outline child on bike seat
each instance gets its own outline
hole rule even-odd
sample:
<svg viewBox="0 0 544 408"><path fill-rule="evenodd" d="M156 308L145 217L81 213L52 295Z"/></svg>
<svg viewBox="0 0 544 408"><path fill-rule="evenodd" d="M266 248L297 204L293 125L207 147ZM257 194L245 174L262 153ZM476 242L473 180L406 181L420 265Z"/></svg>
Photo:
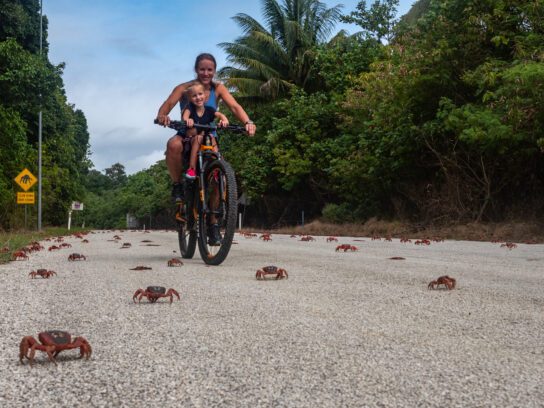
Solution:
<svg viewBox="0 0 544 408"><path fill-rule="evenodd" d="M197 83L191 86L187 89L187 93L189 102L182 114L182 118L186 123L188 129L186 133L186 137L191 137L191 141L192 145L191 150L189 167L185 175L187 179L196 179L196 167L197 155L203 140L203 130L199 134L197 129L193 128L194 124L209 125L219 118L219 127L223 127L228 126L229 122L226 116L216 110L212 107L204 105L205 95L205 90L202 84ZM214 151L217 151L217 143L213 134L211 133Z"/></svg>

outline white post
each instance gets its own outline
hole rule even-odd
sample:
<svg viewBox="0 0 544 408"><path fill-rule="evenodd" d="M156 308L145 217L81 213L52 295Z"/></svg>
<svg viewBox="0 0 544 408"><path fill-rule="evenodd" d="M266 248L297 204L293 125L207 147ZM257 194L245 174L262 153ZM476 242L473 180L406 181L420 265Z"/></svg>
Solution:
<svg viewBox="0 0 544 408"><path fill-rule="evenodd" d="M71 222L72 210L69 211L68 224L68 230L72 229L71 228Z"/></svg>
<svg viewBox="0 0 544 408"><path fill-rule="evenodd" d="M242 228L242 214L240 211L239 216L239 230L243 229Z"/></svg>

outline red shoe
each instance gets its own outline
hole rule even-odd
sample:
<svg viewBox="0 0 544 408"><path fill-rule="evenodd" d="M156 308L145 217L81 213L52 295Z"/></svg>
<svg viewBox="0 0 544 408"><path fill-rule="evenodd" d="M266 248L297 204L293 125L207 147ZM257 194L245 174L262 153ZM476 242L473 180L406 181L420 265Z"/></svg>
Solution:
<svg viewBox="0 0 544 408"><path fill-rule="evenodd" d="M185 176L185 178L190 179L192 180L196 178L196 173L194 169L193 168L189 168L186 173Z"/></svg>

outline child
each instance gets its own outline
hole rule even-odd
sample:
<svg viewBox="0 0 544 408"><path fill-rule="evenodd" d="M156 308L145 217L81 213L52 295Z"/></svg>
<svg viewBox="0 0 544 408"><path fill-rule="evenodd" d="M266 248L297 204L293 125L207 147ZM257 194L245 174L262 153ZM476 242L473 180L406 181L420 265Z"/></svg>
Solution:
<svg viewBox="0 0 544 408"><path fill-rule="evenodd" d="M189 167L185 175L187 179L196 179L196 164L198 151L203 139L203 132L199 132L192 127L196 124L208 125L218 118L220 127L226 127L229 123L227 117L221 113L217 111L212 107L204 105L205 96L203 84L196 83L188 88L187 91L189 102L182 114L182 119L185 121L188 128L186 135L192 138L192 144ZM217 150L217 143L212 133L212 144L215 152Z"/></svg>

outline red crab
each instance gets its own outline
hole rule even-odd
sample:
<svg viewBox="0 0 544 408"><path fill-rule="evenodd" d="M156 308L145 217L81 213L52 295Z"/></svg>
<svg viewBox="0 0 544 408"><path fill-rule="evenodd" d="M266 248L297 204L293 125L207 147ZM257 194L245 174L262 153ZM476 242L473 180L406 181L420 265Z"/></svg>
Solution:
<svg viewBox="0 0 544 408"><path fill-rule="evenodd" d="M286 278L288 278L288 274L286 270L281 268L279 268L276 266L266 266L256 271L256 279L259 280L265 280L265 275L271 274L276 275L276 280Z"/></svg>
<svg viewBox="0 0 544 408"><path fill-rule="evenodd" d="M49 278L50 276L57 275L55 271L44 269L37 269L37 271L33 271L29 273L29 276L31 276L33 280L36 276L40 276L43 278Z"/></svg>
<svg viewBox="0 0 544 408"><path fill-rule="evenodd" d="M511 250L517 247L518 246L514 243L510 242L506 242L506 243L501 244L501 247L505 247L509 249L510 250Z"/></svg>
<svg viewBox="0 0 544 408"><path fill-rule="evenodd" d="M413 243L416 245L429 245L431 244L430 240L426 239L421 239L423 240L417 240Z"/></svg>
<svg viewBox="0 0 544 408"><path fill-rule="evenodd" d="M121 249L129 248L131 247L131 243L127 242L125 243L123 243Z"/></svg>
<svg viewBox="0 0 544 408"><path fill-rule="evenodd" d="M430 282L428 285L428 289L437 289L439 285L443 285L449 290L451 290L455 288L456 284L456 280L446 275L440 277L435 280Z"/></svg>
<svg viewBox="0 0 544 408"><path fill-rule="evenodd" d="M15 251L12 256L12 259L15 260L27 260L29 259L25 252L21 250L19 251Z"/></svg>
<svg viewBox="0 0 544 408"><path fill-rule="evenodd" d="M84 243L88 243L90 242L86 239L84 239L80 242Z"/></svg>
<svg viewBox="0 0 544 408"><path fill-rule="evenodd" d="M138 302L140 302L142 297L146 296L151 303L155 303L159 298L166 297L170 297L170 305L173 301L174 294L180 301L180 296L178 292L171 288L166 291L165 287L155 286L148 286L145 290L141 289L137 289L133 296L134 303L136 303L136 297L138 297Z"/></svg>
<svg viewBox="0 0 544 408"><path fill-rule="evenodd" d="M338 246L337 246L335 251L337 252L341 250L345 251L343 252L352 251L356 251L359 249L355 246L354 246L347 244L342 244Z"/></svg>
<svg viewBox="0 0 544 408"><path fill-rule="evenodd" d="M68 259L69 261L82 260L86 260L86 257L84 255L76 253L73 253L69 255Z"/></svg>
<svg viewBox="0 0 544 408"><path fill-rule="evenodd" d="M401 237L400 239L400 243L410 243L413 242L409 239L405 237Z"/></svg>
<svg viewBox="0 0 544 408"><path fill-rule="evenodd" d="M58 246L61 248L71 248L72 246L71 244L67 243L62 243Z"/></svg>
<svg viewBox="0 0 544 408"><path fill-rule="evenodd" d="M23 363L23 359L28 358L30 366L32 366L36 350L42 351L46 352L50 361L57 364L55 358L61 351L79 348L80 350L80 358L84 357L88 360L92 354L92 349L88 341L82 337L75 337L73 341L71 340L71 336L68 332L60 331L48 331L39 333L38 338L40 343L37 342L33 336L24 336L20 344L20 351L19 358L22 365Z"/></svg>
<svg viewBox="0 0 544 408"><path fill-rule="evenodd" d="M34 241L29 244L31 249L34 251L39 251L44 249L44 247L38 242Z"/></svg>
<svg viewBox="0 0 544 408"><path fill-rule="evenodd" d="M263 240L264 241L271 241L272 239L270 235L271 234L262 234L259 238Z"/></svg>
<svg viewBox="0 0 544 408"><path fill-rule="evenodd" d="M179 259L175 258L171 258L167 263L168 266L171 267L177 266L181 267L183 264L183 262Z"/></svg>
<svg viewBox="0 0 544 408"><path fill-rule="evenodd" d="M58 246L54 245L53 245L49 247L48 250L49 251L53 251L60 250L60 248Z"/></svg>
<svg viewBox="0 0 544 408"><path fill-rule="evenodd" d="M140 265L133 268L130 268L130 270L149 270L153 269L151 267L143 266Z"/></svg>
<svg viewBox="0 0 544 408"><path fill-rule="evenodd" d="M300 241L304 241L306 242L311 241L315 241L315 238L309 235L305 235L300 238Z"/></svg>
<svg viewBox="0 0 544 408"><path fill-rule="evenodd" d="M326 238L326 242L338 242L338 239L337 238L333 236L330 236Z"/></svg>
<svg viewBox="0 0 544 408"><path fill-rule="evenodd" d="M114 235L113 238L115 240L121 240L122 238L118 235Z"/></svg>

